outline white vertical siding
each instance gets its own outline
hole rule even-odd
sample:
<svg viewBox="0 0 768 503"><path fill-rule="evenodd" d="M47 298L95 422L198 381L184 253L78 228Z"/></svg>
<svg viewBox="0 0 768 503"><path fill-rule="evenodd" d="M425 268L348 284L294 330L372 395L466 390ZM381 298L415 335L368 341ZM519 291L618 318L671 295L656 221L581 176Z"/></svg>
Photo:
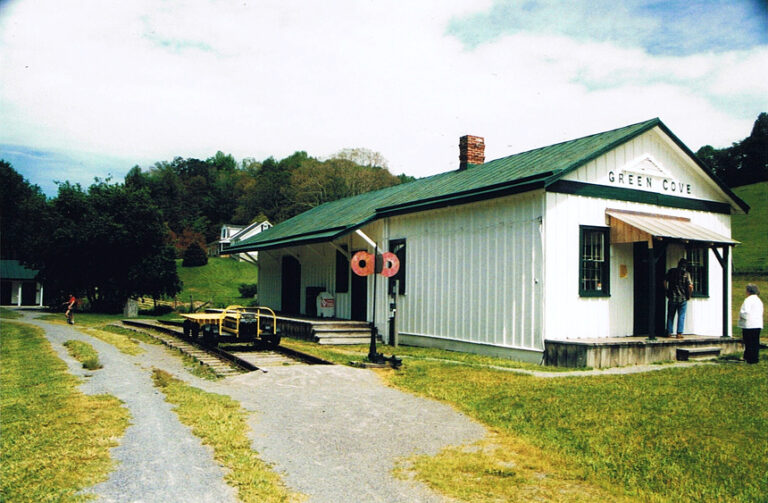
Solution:
<svg viewBox="0 0 768 503"><path fill-rule="evenodd" d="M272 250L260 252L259 269L258 299L260 304L276 310L281 310L281 262L282 250Z"/></svg>
<svg viewBox="0 0 768 503"><path fill-rule="evenodd" d="M406 238L407 293L399 299L399 329L401 333L514 348L542 350L541 319L542 291L542 246L541 223L543 191L391 218L389 224L389 239Z"/></svg>
<svg viewBox="0 0 768 503"><path fill-rule="evenodd" d="M553 193L548 193L546 198L547 206L545 221L547 240L545 264L547 273L545 327L546 339L615 337L633 335L634 278L632 245L610 245L611 297L588 298L579 296L578 285L579 263L579 225L606 226L605 210L609 208L686 217L696 224L730 237L730 216L722 214L662 207L653 205ZM710 250L709 255L709 296L689 301L685 332L701 335L722 335L722 268ZM669 245L666 256L667 268L673 267L684 253L682 245ZM628 266L628 278L619 278L619 268L622 263Z"/></svg>
<svg viewBox="0 0 768 503"><path fill-rule="evenodd" d="M336 249L327 243L315 244L268 251L261 254L259 277L259 300L261 304L279 310L281 309L281 287L282 257L289 254L298 259L301 265L300 310L302 314L306 314L306 287L322 287L333 294L336 300L336 317L348 319L351 313L349 292L341 293L336 293Z"/></svg>
<svg viewBox="0 0 768 503"><path fill-rule="evenodd" d="M686 217L694 223L725 236L731 236L729 215L664 207L653 205L552 193L547 193L545 223L547 236L545 265L547 274L547 297L545 319L545 336L550 339L608 337L631 335L633 330L634 286L633 245L610 245L611 296L607 298L581 298L578 292L579 252L579 225L606 226L605 209L610 208ZM616 174L640 159L650 158L660 166L669 178L691 185L691 193L666 193L680 197L724 202L722 191L675 145L659 129L655 128L593 160L564 178L568 180L646 191L650 190L648 186L634 187L609 182L609 172ZM709 297L690 300L686 322L686 332L702 335L720 335L722 331L722 268L710 250L709 255ZM684 253L682 245L670 245L667 251L667 268L674 266ZM627 266L627 278L619 278L619 267L623 264ZM652 192L664 193L657 185Z"/></svg>

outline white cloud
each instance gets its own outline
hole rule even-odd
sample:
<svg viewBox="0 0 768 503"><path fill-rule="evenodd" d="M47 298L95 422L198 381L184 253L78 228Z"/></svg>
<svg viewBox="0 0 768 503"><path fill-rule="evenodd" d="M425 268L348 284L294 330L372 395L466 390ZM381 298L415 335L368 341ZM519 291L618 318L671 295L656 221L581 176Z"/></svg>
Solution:
<svg viewBox="0 0 768 503"><path fill-rule="evenodd" d="M0 74L13 76L0 82L0 122L12 126L0 129L0 142L44 148L103 153L145 164L178 156L206 158L219 149L239 157L284 157L299 148L319 157L347 147L367 147L385 154L393 171L420 176L456 168L460 134L486 135L489 159L658 116L694 150L704 143L723 146L746 136L758 112L768 110L768 89L757 64L766 69L766 49L682 57L654 57L641 50L525 31L470 50L445 32L451 18L476 10L476 2L244 2L146 2L72 2L62 12L53 1L7 3L0 15ZM719 106L725 98L745 103L738 114Z"/></svg>

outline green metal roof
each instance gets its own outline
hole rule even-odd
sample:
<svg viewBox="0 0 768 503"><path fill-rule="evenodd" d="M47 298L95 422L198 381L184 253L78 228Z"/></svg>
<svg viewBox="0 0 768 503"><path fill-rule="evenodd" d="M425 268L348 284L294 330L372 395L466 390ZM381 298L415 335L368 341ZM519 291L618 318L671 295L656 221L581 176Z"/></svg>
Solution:
<svg viewBox="0 0 768 503"><path fill-rule="evenodd" d="M334 240L372 221L383 217L492 198L546 187L568 173L624 143L657 126L661 127L683 150L695 160L695 155L667 129L657 117L643 122L490 161L480 165L469 165L467 169L443 173L360 195L326 203L302 213L250 238L228 247L228 251L252 251ZM747 206L716 178L718 185L739 205Z"/></svg>
<svg viewBox="0 0 768 503"><path fill-rule="evenodd" d="M16 260L0 260L0 277L4 280L32 280L36 278L38 274L38 270L29 269Z"/></svg>

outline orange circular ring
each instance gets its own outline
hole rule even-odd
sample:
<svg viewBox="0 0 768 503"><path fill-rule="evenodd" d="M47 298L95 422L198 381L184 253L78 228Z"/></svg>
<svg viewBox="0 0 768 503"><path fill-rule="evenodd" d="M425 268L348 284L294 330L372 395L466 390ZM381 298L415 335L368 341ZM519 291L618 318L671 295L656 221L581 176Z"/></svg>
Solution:
<svg viewBox="0 0 768 503"><path fill-rule="evenodd" d="M383 269L382 267L381 275L385 277L391 277L397 274L400 267L400 263L397 255L391 252L386 252L382 254Z"/></svg>
<svg viewBox="0 0 768 503"><path fill-rule="evenodd" d="M351 267L354 273L360 276L367 276L373 273L375 264L374 257L369 253L365 251L358 251L353 256L351 260Z"/></svg>

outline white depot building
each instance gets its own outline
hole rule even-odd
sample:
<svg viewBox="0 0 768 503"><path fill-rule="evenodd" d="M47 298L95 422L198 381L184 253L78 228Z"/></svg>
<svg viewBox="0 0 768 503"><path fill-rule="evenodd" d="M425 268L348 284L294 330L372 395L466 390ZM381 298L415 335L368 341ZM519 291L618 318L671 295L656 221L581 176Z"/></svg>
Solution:
<svg viewBox="0 0 768 503"><path fill-rule="evenodd" d="M696 288L687 310L686 335L719 337L731 335L730 301L731 213L746 213L750 208L715 177L658 118L641 123L485 162L483 138L466 136L461 139L459 169L361 195L323 204L230 247L229 253L259 251L260 301L284 314L305 315L309 292L326 291L335 296L336 318L373 321L373 288L377 288L376 327L385 341L392 336L395 322L400 343L499 355L540 362L548 341L613 339L618 337L663 335L666 306L662 286L665 271L686 256ZM348 260L358 250L374 251L357 230L400 258L401 268L394 278L351 274Z"/></svg>

